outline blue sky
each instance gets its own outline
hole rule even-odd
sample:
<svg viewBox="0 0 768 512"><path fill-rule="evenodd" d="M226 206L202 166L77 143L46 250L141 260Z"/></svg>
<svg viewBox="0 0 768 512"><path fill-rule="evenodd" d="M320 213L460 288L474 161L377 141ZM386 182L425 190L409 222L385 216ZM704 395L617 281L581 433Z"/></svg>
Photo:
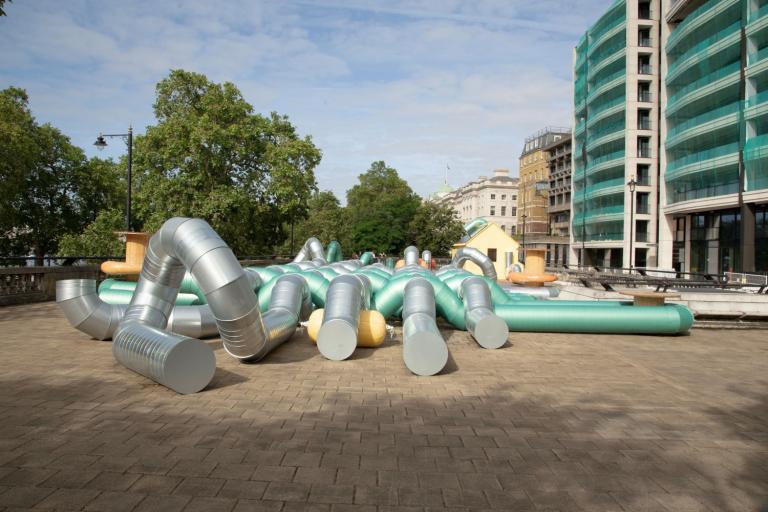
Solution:
<svg viewBox="0 0 768 512"><path fill-rule="evenodd" d="M138 133L155 122L151 107L156 83L174 67L201 72L216 82L233 81L257 111L286 113L302 134L310 134L323 152L323 160L316 172L320 188L333 190L340 198L372 161L383 160L397 169L419 194L430 194L441 184L446 165L450 165L449 183L454 187L504 166L515 172L524 137L546 125L570 125L572 49L582 32L607 8L610 0L484 0L348 1L334 0L154 1L16 0L5 7L8 16L0 20L0 89L13 85L28 89L36 118L59 127L91 155L98 154L92 144L98 132L124 131L131 122ZM124 148L116 141L103 154L117 157Z"/></svg>

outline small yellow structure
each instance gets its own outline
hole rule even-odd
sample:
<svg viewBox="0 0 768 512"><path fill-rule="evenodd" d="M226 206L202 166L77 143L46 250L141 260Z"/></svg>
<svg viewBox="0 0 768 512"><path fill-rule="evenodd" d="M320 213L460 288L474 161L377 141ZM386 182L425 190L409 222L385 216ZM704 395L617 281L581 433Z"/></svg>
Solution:
<svg viewBox="0 0 768 512"><path fill-rule="evenodd" d="M457 243L452 246L451 255L455 256L457 249L468 247L475 248L488 256L493 262L499 279L504 279L507 274L507 266L518 262L518 255L519 243L503 231L497 224L489 222L476 231L472 236ZM469 260L463 268L468 271L482 276L482 270Z"/></svg>

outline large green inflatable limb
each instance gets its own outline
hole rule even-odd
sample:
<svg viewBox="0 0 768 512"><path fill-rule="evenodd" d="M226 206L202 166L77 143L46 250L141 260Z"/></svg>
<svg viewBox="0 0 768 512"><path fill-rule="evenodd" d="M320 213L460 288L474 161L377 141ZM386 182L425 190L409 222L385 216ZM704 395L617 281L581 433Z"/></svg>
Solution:
<svg viewBox="0 0 768 512"><path fill-rule="evenodd" d="M332 240L328 245L326 252L326 259L328 263L332 263L340 261L343 259L343 256L340 243L336 240Z"/></svg>
<svg viewBox="0 0 768 512"><path fill-rule="evenodd" d="M126 281L120 280L113 278L107 278L100 283L98 287L98 292L100 293L103 291L112 289L119 290L127 290L131 291L135 290L137 283L133 281Z"/></svg>
<svg viewBox="0 0 768 512"><path fill-rule="evenodd" d="M687 307L675 304L669 304L662 306L603 307L586 305L556 306L546 307L556 301L547 301L544 305L520 304L495 306L495 313L504 319L511 331L524 332L600 333L613 334L682 334L690 329L694 320L693 315Z"/></svg>
<svg viewBox="0 0 768 512"><path fill-rule="evenodd" d="M99 293L99 298L108 304L129 304L134 293L132 290L116 289L105 289ZM179 293L176 298L175 303L177 305L200 305L199 299L196 295L187 293Z"/></svg>
<svg viewBox="0 0 768 512"><path fill-rule="evenodd" d="M372 308L377 310L386 318L396 316L398 311L402 309L404 289L407 283L414 275L402 273L394 276L387 283L378 293L374 295Z"/></svg>
<svg viewBox="0 0 768 512"><path fill-rule="evenodd" d="M277 276L282 275L283 272L279 269L275 268L277 266L262 267L250 266L245 268L246 270L257 273L261 279L262 283L265 283L270 280Z"/></svg>
<svg viewBox="0 0 768 512"><path fill-rule="evenodd" d="M317 308L324 308L326 296L329 284L329 280L324 277L321 273L315 270L309 270L299 273L307 282L311 296L312 302Z"/></svg>
<svg viewBox="0 0 768 512"><path fill-rule="evenodd" d="M366 276L369 280L371 284L371 293L375 296L381 290L385 287L389 280L389 276L384 272L379 272L373 271L376 269L364 269L362 270L357 270L353 273L362 275Z"/></svg>
<svg viewBox="0 0 768 512"><path fill-rule="evenodd" d="M363 266L366 266L371 264L375 260L375 256L373 252L368 251L364 253L360 256L360 260Z"/></svg>
<svg viewBox="0 0 768 512"><path fill-rule="evenodd" d="M329 267L320 267L316 269L316 270L322 274L328 281L330 281L335 277L339 275L340 274L333 269Z"/></svg>
<svg viewBox="0 0 768 512"><path fill-rule="evenodd" d="M457 329L462 330L466 330L466 326L464 312L464 304L452 290L442 281L432 274L429 273L422 277L427 279L433 287L437 313Z"/></svg>
<svg viewBox="0 0 768 512"><path fill-rule="evenodd" d="M385 261L385 264L387 268L394 269L396 264L396 259L393 257L387 257Z"/></svg>

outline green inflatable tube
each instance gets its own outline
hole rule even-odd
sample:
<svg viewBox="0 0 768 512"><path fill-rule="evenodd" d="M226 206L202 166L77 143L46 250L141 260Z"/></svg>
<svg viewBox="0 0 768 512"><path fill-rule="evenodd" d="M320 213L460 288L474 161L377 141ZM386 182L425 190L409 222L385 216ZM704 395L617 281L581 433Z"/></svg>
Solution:
<svg viewBox="0 0 768 512"><path fill-rule="evenodd" d="M396 261L397 260L393 257L387 257L385 261L385 264L387 268L391 269L395 269Z"/></svg>
<svg viewBox="0 0 768 512"><path fill-rule="evenodd" d="M403 302L403 296L405 285L413 275L399 274L392 277L384 287L377 293L373 297L372 309L376 309L386 318L395 316L398 311L402 306Z"/></svg>
<svg viewBox="0 0 768 512"><path fill-rule="evenodd" d="M443 282L431 273L427 273L424 277L428 280L434 289L436 308L437 313L457 329L466 330L466 326L464 312L464 304L452 290Z"/></svg>
<svg viewBox="0 0 768 512"><path fill-rule="evenodd" d="M316 270L319 272L329 281L333 279L335 277L339 275L335 270L329 267L321 267Z"/></svg>
<svg viewBox="0 0 768 512"><path fill-rule="evenodd" d="M257 295L259 304L259 308L262 313L267 312L271 298L272 291L277 281L277 277L275 277L263 284L258 291Z"/></svg>
<svg viewBox="0 0 768 512"><path fill-rule="evenodd" d="M330 283L322 274L317 271L310 270L299 273L307 282L313 304L318 308L321 308L325 306L325 300L327 291Z"/></svg>
<svg viewBox="0 0 768 512"><path fill-rule="evenodd" d="M105 289L99 293L100 299L109 304L129 304L133 295L133 290L113 289ZM198 298L195 294L182 293L178 293L175 303L177 305L201 305Z"/></svg>
<svg viewBox="0 0 768 512"><path fill-rule="evenodd" d="M332 263L340 261L344 258L343 257L340 243L336 240L332 240L328 245L326 252L326 259L328 263Z"/></svg>
<svg viewBox="0 0 768 512"><path fill-rule="evenodd" d="M692 326L694 319L693 315L687 307L675 304L669 304L662 306L653 306L621 307L619 311L616 307L600 307L581 305L547 307L538 305L524 304L495 306L495 313L504 319L511 331L524 332L596 333L617 334L681 334L687 332Z"/></svg>
<svg viewBox="0 0 768 512"><path fill-rule="evenodd" d="M353 273L366 276L369 280L371 284L371 291L374 296L387 285L389 279L381 275L380 273L369 270L358 270Z"/></svg>
<svg viewBox="0 0 768 512"><path fill-rule="evenodd" d="M132 281L125 281L112 278L108 278L101 282L98 287L98 292L100 293L104 291L112 289L117 290L127 290L131 291L135 290L137 283Z"/></svg>
<svg viewBox="0 0 768 512"><path fill-rule="evenodd" d="M368 251L366 252L365 252L360 256L360 260L363 266L365 266L369 265L374 262L375 256L372 252Z"/></svg>
<svg viewBox="0 0 768 512"><path fill-rule="evenodd" d="M274 268L270 267L264 267L248 266L247 269L254 272L259 275L263 283L268 281L277 276L282 275L282 272Z"/></svg>

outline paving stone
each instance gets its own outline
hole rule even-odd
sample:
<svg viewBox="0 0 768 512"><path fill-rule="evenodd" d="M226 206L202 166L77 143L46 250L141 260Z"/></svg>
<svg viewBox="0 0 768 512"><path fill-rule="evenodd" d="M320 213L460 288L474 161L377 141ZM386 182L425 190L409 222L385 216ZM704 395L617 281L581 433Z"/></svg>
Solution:
<svg viewBox="0 0 768 512"><path fill-rule="evenodd" d="M101 512L128 512L134 509L138 503L142 501L147 496L143 494L128 492L115 492L107 491L101 493L99 496L88 504L85 509L86 511Z"/></svg>
<svg viewBox="0 0 768 512"><path fill-rule="evenodd" d="M173 495L183 495L199 497L212 497L216 496L225 483L226 480L209 478L189 477L183 480L173 491Z"/></svg>
<svg viewBox="0 0 768 512"><path fill-rule="evenodd" d="M138 504L134 511L137 512L172 512L181 511L191 499L189 496L179 496L153 495L152 496L148 496Z"/></svg>
<svg viewBox="0 0 768 512"><path fill-rule="evenodd" d="M217 496L221 497L238 499L257 500L261 499L268 484L266 482L235 480L227 480L219 491Z"/></svg>
<svg viewBox="0 0 768 512"><path fill-rule="evenodd" d="M39 508L43 508L61 510L80 510L96 498L100 494L100 490L88 489L59 489L48 496L36 506Z"/></svg>
<svg viewBox="0 0 768 512"><path fill-rule="evenodd" d="M168 495L172 493L175 488L179 485L183 479L182 477L176 477L160 475L143 475L131 486L130 491L138 493Z"/></svg>
<svg viewBox="0 0 768 512"><path fill-rule="evenodd" d="M279 501L299 501L303 502L307 500L310 490L309 484L282 482L270 482L264 494L264 499Z"/></svg>
<svg viewBox="0 0 768 512"><path fill-rule="evenodd" d="M124 491L131 487L142 475L131 473L102 472L97 476L86 484L85 487L95 489L107 491Z"/></svg>
<svg viewBox="0 0 768 512"><path fill-rule="evenodd" d="M41 487L32 487L18 486L9 488L4 492L0 494L0 506L7 507L26 507L31 508L51 494L57 489Z"/></svg>

